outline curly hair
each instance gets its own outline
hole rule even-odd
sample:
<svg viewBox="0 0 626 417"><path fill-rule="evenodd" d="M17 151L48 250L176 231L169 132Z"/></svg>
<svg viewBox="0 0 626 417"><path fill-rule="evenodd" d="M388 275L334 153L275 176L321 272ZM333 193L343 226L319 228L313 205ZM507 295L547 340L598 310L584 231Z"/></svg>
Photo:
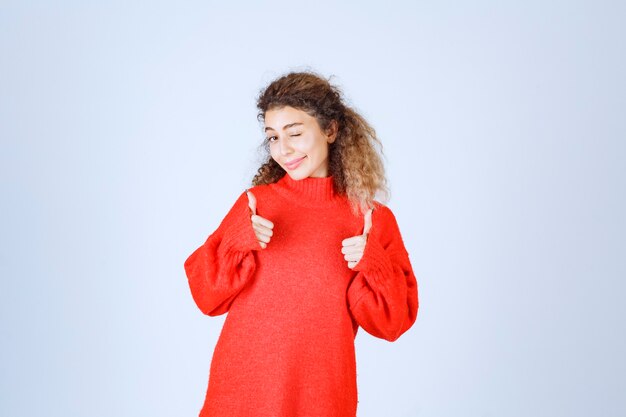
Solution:
<svg viewBox="0 0 626 417"><path fill-rule="evenodd" d="M342 91L323 77L310 70L302 72L291 72L281 76L273 81L265 88L260 91L257 100L257 121L264 122L266 111L289 106L305 112L316 119L321 129L326 132L334 119L337 123L338 129L335 141L329 144L329 175L333 176L334 189L338 194L347 196L355 214L362 213L374 206L373 202L380 193L386 202L390 195L382 159L382 144L377 137L375 130L360 114L344 103ZM264 140L259 148L263 155L263 163L252 180L252 185L270 184L276 182L287 173L271 156L268 142ZM380 156L376 148L380 148Z"/></svg>

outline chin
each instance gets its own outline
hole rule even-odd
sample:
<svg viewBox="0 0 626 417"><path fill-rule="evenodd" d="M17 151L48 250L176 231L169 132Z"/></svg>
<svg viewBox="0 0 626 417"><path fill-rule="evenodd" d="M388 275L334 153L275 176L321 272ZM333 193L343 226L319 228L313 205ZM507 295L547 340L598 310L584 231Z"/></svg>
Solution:
<svg viewBox="0 0 626 417"><path fill-rule="evenodd" d="M306 173L295 172L291 172L287 171L287 174L294 180L299 180L303 179L307 177Z"/></svg>

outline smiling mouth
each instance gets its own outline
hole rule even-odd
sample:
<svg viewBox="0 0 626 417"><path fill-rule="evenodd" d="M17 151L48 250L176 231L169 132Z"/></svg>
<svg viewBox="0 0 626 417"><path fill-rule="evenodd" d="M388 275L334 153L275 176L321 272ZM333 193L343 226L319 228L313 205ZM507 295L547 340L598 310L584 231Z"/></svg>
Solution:
<svg viewBox="0 0 626 417"><path fill-rule="evenodd" d="M292 169L299 165L306 157L307 156L300 158L293 161L287 162L285 164L288 168Z"/></svg>

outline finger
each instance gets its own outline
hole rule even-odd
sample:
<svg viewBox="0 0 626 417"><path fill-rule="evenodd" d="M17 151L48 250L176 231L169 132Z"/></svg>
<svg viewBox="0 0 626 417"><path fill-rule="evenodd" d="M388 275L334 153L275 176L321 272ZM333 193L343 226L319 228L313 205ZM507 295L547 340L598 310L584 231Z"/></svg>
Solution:
<svg viewBox="0 0 626 417"><path fill-rule="evenodd" d="M257 238L257 240L265 243L269 243L271 239L271 237L257 232L255 234Z"/></svg>
<svg viewBox="0 0 626 417"><path fill-rule="evenodd" d="M358 244L360 243L365 244L366 240L366 239L364 235L358 235L360 236L356 236L345 239L342 242L342 246L346 246Z"/></svg>
<svg viewBox="0 0 626 417"><path fill-rule="evenodd" d="M254 230L259 232L265 235L269 236L273 236L273 230L262 225L254 222L252 224Z"/></svg>
<svg viewBox="0 0 626 417"><path fill-rule="evenodd" d="M369 232L372 226L372 213L373 209L369 209L364 216L364 224L363 235L367 235Z"/></svg>
<svg viewBox="0 0 626 417"><path fill-rule="evenodd" d="M271 221L260 216L255 214L254 213L251 217L252 223L256 223L271 229L275 226L274 225Z"/></svg>
<svg viewBox="0 0 626 417"><path fill-rule="evenodd" d="M365 245L351 245L349 246L343 246L341 252L344 254L350 254L357 253L365 251L364 250Z"/></svg>
<svg viewBox="0 0 626 417"><path fill-rule="evenodd" d="M344 259L347 261L352 261L356 262L360 260L362 257L363 253L361 252L362 253L358 253L348 254L344 255Z"/></svg>
<svg viewBox="0 0 626 417"><path fill-rule="evenodd" d="M356 262L348 262L348 267L351 269L358 263Z"/></svg>
<svg viewBox="0 0 626 417"><path fill-rule="evenodd" d="M263 242L259 242L260 246L264 249L267 248L267 244Z"/></svg>
<svg viewBox="0 0 626 417"><path fill-rule="evenodd" d="M249 207L254 215L256 215L256 198L252 192L248 191L247 190L248 202Z"/></svg>

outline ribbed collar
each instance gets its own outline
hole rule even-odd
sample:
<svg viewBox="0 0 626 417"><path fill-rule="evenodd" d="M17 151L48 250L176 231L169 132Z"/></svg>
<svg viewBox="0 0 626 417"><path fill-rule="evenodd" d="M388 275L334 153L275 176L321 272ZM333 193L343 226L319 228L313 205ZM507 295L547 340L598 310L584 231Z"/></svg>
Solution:
<svg viewBox="0 0 626 417"><path fill-rule="evenodd" d="M333 176L323 177L309 177L299 180L292 179L289 174L285 174L282 178L275 183L275 189L282 195L299 205L310 206L317 206L334 205L342 201L340 195L336 193L335 189Z"/></svg>

